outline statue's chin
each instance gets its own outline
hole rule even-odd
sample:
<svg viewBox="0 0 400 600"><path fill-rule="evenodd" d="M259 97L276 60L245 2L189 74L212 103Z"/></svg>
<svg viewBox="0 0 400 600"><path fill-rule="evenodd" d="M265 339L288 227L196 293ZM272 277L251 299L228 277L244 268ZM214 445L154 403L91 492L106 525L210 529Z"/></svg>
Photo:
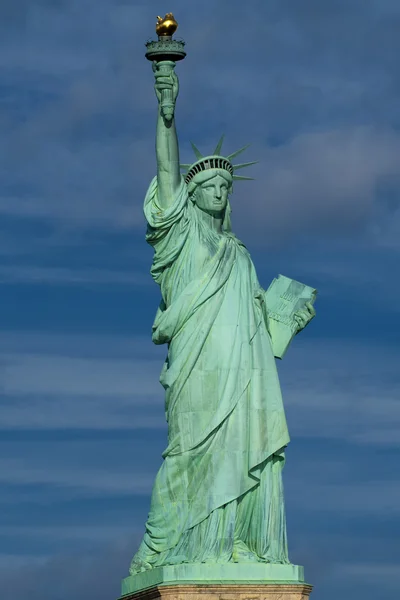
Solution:
<svg viewBox="0 0 400 600"><path fill-rule="evenodd" d="M215 207L209 208L211 207L207 207L199 206L197 203L197 208L203 212L208 214L212 217L216 218L220 218L223 217L225 212L226 206L224 207L221 206L221 208Z"/></svg>

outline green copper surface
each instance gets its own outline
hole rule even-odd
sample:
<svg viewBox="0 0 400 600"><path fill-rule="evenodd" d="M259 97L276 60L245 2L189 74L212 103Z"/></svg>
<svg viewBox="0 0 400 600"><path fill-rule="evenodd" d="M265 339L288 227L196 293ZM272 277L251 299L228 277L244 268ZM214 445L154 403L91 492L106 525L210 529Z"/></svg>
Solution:
<svg viewBox="0 0 400 600"><path fill-rule="evenodd" d="M168 445L163 455L164 460L154 483L150 510L143 539L132 561L124 589L135 590L163 581L241 580L302 580L302 568L291 565L288 556L282 481L282 473L289 436L274 356L283 355L295 334L305 327L315 314L312 304L316 290L280 276L267 292L260 285L252 260L245 246L232 232L230 216L230 194L235 177L230 160L247 148L230 154L227 161L208 161L192 170L187 183L180 172L179 149L175 126L175 105L179 89L174 62L154 62L156 96L159 104L156 137L157 176L151 181L144 203L144 211L148 226L146 240L155 249L151 273L161 292L161 302L154 321L152 339L155 344L166 344L167 356L159 379L165 391L165 409L168 426ZM167 115L161 104L167 96L170 108ZM197 161L202 158L200 151L193 145ZM222 139L217 144L216 153L221 154Z"/></svg>

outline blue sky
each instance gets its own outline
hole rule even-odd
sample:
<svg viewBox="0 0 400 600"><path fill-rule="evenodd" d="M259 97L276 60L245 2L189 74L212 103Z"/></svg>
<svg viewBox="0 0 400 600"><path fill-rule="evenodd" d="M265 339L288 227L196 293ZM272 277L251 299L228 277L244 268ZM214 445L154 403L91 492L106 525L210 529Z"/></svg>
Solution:
<svg viewBox="0 0 400 600"><path fill-rule="evenodd" d="M298 339L279 366L292 442L288 450L285 480L290 557L294 563L304 564L315 600L391 598L399 588L400 486L399 480L400 438L400 281L400 108L399 101L400 6L395 0L217 0L202 3L110 0L5 0L0 4L0 172L0 283L1 287L0 338L0 587L4 600L53 600L82 599L89 593L100 600L114 598L144 529L152 483L166 443L162 388L157 381L166 349L151 345L150 332L160 295L149 274L152 252L144 242L143 197L155 169L154 145L156 106L151 67L144 57L144 41L153 36L155 16L173 10L180 24L179 33L186 41L188 57L176 68L182 84L176 113L182 162L192 161L191 139L206 153L224 132L227 154L251 141L245 160L260 160L252 170L255 181L237 183L232 197L234 230L250 249L264 287L279 272L319 288L318 317Z"/></svg>

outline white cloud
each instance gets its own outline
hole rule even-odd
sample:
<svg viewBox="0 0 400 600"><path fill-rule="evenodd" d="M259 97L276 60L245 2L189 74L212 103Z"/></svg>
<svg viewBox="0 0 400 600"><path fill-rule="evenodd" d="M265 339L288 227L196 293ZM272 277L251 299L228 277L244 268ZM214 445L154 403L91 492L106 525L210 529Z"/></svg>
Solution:
<svg viewBox="0 0 400 600"><path fill-rule="evenodd" d="M38 527L37 525L13 526L0 526L0 535L5 536L10 536L21 538L31 538L54 540L61 540L65 541L72 540L90 542L111 542L117 539L123 539L126 533L126 525L112 525L104 523L94 525L80 524L79 526L70 524L53 526L45 525ZM11 562L31 562L35 565L35 556L29 555L14 555L0 554L0 568L7 565L8 558ZM136 531L129 528L130 535L134 534L139 536L143 530L143 526ZM38 562L42 563L46 557L38 557Z"/></svg>
<svg viewBox="0 0 400 600"><path fill-rule="evenodd" d="M57 356L38 354L14 354L2 353L0 357L0 382L3 398L0 402L0 417L3 428L44 428L135 429L164 427L163 400L164 396L159 377L162 361L121 358L116 359L94 358L73 358L69 356Z"/></svg>
<svg viewBox="0 0 400 600"><path fill-rule="evenodd" d="M397 587L400 580L400 563L382 564L378 564L373 562L369 563L365 562L366 563L346 563L336 565L335 570L336 574L348 578L361 580L364 583L369 582L375 584L380 584L386 587L385 584L389 581L395 586Z"/></svg>
<svg viewBox="0 0 400 600"><path fill-rule="evenodd" d="M334 386L334 382L327 371L324 385L319 381L314 381L311 373L306 389L292 384L286 388L285 401L288 408L289 420L292 437L298 437L342 439L355 443L387 445L400 445L400 437L398 433L400 424L400 384L393 390L389 390L377 385L366 392L362 385L356 386L351 391L346 391L345 386L340 389L333 390L329 389L330 384Z"/></svg>
<svg viewBox="0 0 400 600"><path fill-rule="evenodd" d="M398 368L399 356L398 348L391 346L384 347L346 340L296 340L279 367L291 433L293 438L298 437L342 439L356 444L400 445L399 436L394 433L400 426L400 382L398 378Z"/></svg>
<svg viewBox="0 0 400 600"><path fill-rule="evenodd" d="M81 143L78 151L73 151L58 142L45 138L40 145L42 131L33 134L29 127L22 127L18 139L13 140L5 168L13 169L23 146L26 163L21 174L27 186L36 190L34 194L0 197L0 213L17 217L43 219L59 225L66 224L75 227L107 228L109 230L125 230L137 226L145 228L142 206L146 186L154 173L155 163L147 160L154 145L150 139L129 140L124 136L117 141L110 141L103 144L92 141ZM130 173L134 169L134 180Z"/></svg>
<svg viewBox="0 0 400 600"><path fill-rule="evenodd" d="M18 554L12 554L0 553L0 578L1 576L1 570L18 570L23 569L27 567L39 567L45 565L49 558L47 555L37 556Z"/></svg>
<svg viewBox="0 0 400 600"><path fill-rule="evenodd" d="M56 487L74 488L75 494L84 497L91 494L103 496L108 495L148 495L151 491L154 480L154 473L136 472L131 463L124 469L120 467L117 471L117 464L111 469L107 467L101 468L92 464L85 467L74 465L68 465L68 459L61 465L45 457L32 456L22 459L11 458L7 459L0 459L0 483L8 485L28 485L49 484Z"/></svg>
<svg viewBox="0 0 400 600"><path fill-rule="evenodd" d="M234 196L234 205L241 219L245 219L248 227L257 230L259 235L279 235L313 230L318 233L343 231L366 230L370 221L375 215L379 186L385 179L396 177L400 171L400 136L393 130L382 130L366 127L347 127L339 129L302 133L280 146L271 148L258 146L251 154L260 159L259 167L253 168L258 182L252 184L251 198L243 199L250 194L237 185L238 197Z"/></svg>
<svg viewBox="0 0 400 600"><path fill-rule="evenodd" d="M396 481L373 479L355 483L350 483L342 481L335 483L324 483L297 477L285 478L285 487L289 495L295 492L296 504L296 509L311 512L315 511L337 513L335 514L354 513L360 515L373 514L377 516L384 514L388 517L400 514L400 484ZM346 457L342 458L342 469L346 469ZM320 469L324 469L324 461L319 460Z"/></svg>
<svg viewBox="0 0 400 600"><path fill-rule="evenodd" d="M60 394L53 394L47 397L27 395L22 397L15 396L9 396L0 403L0 418L3 429L63 429L120 430L149 429L156 430L165 428L164 405L163 395L161 386L157 396L151 396L136 393L133 385L130 394L117 395L117 393L107 396L94 394L83 396Z"/></svg>
<svg viewBox="0 0 400 600"><path fill-rule="evenodd" d="M146 339L118 336L75 335L71 334L57 335L23 332L18 333L4 332L0 342L0 388L3 396L0 402L0 418L3 428L53 428L122 429L165 428L164 394L159 377L167 349L153 346L149 335Z"/></svg>
<svg viewBox="0 0 400 600"><path fill-rule="evenodd" d="M122 578L127 576L129 563L138 538L124 535L124 541L116 539L109 543L99 543L99 547L94 551L84 553L78 550L68 554L61 545L59 552L50 557L44 564L38 564L34 559L23 564L22 575L20 565L16 564L14 568L6 564L0 571L0 583L3 600L19 600L28 597L32 600L66 600L71 597L77 600L85 600L89 594L101 600L107 600L118 596L120 589L120 582Z"/></svg>
<svg viewBox="0 0 400 600"><path fill-rule="evenodd" d="M400 562L396 563L397 553L396 548L387 562L383 562L382 556L387 556L385 551L374 560L374 556L366 557L363 561L356 557L354 561L352 560L333 563L329 577L326 583L328 587L333 587L338 580L341 584L341 589L348 589L352 597L369 598L389 598L396 597L400 583ZM371 541L371 549L375 547L372 541Z"/></svg>
<svg viewBox="0 0 400 600"><path fill-rule="evenodd" d="M128 398L132 395L141 396L157 395L160 391L158 376L161 366L151 361L134 360L126 359L115 360L63 357L56 357L49 355L21 354L4 354L0 357L2 362L0 380L3 393L7 395L48 395L52 394L69 395L117 396Z"/></svg>
<svg viewBox="0 0 400 600"><path fill-rule="evenodd" d="M0 338L0 353L45 355L60 356L75 358L80 357L84 358L129 359L138 356L142 359L152 359L161 361L166 353L164 347L154 345L151 340L150 335L143 336L95 334L81 334L66 332L54 334L47 331L2 330Z"/></svg>
<svg viewBox="0 0 400 600"><path fill-rule="evenodd" d="M10 266L0 265L0 283L33 283L37 284L64 285L107 284L118 285L148 285L152 283L151 277L147 274L134 272L112 271L105 269L94 269L88 270L82 269L62 268L42 267L30 265L25 266L21 265Z"/></svg>

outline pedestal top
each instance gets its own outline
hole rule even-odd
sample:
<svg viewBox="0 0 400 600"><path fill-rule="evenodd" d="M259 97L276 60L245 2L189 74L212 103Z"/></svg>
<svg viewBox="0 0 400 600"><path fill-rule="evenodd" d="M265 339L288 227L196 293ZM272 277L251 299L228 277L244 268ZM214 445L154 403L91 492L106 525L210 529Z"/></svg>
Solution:
<svg viewBox="0 0 400 600"><path fill-rule="evenodd" d="M304 583L304 567L290 564L289 565L257 563L228 563L226 564L181 564L155 568L125 578L122 582L122 595L131 594L160 585L215 584L237 584Z"/></svg>

